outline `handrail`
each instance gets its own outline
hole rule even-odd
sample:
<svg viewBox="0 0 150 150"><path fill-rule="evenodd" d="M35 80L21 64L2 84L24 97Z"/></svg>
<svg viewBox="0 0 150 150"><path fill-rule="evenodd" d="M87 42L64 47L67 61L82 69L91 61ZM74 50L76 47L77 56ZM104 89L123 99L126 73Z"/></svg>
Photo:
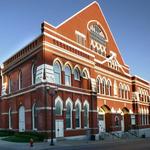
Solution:
<svg viewBox="0 0 150 150"><path fill-rule="evenodd" d="M134 133L130 131L128 131L128 133L136 137L140 137L136 134L138 133Z"/></svg>
<svg viewBox="0 0 150 150"><path fill-rule="evenodd" d="M122 138L118 135L114 133L110 132L102 132L102 133L106 133L113 136L119 138L117 139L121 139ZM105 128L101 127L101 129L103 129L105 131Z"/></svg>

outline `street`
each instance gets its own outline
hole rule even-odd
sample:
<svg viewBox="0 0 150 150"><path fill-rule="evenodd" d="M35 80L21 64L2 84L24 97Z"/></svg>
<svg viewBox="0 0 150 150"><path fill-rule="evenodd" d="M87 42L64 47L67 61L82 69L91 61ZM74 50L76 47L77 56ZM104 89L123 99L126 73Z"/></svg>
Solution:
<svg viewBox="0 0 150 150"><path fill-rule="evenodd" d="M36 150L51 150L49 149L56 150L60 150L58 149L65 150L84 150L82 149L91 150L150 150L150 139L148 138L146 139L136 139L113 141L105 142L107 141L89 141L88 143L85 141L82 142L81 140L79 141L62 141L57 143L53 146L50 146L48 142L36 143L35 143L33 147L30 147L28 143L13 143L0 140L0 150L31 150L29 149Z"/></svg>

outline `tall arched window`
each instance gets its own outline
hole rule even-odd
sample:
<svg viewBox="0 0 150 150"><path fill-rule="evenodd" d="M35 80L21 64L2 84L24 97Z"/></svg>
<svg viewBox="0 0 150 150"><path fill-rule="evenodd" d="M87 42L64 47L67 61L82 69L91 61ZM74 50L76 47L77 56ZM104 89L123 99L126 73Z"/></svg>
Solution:
<svg viewBox="0 0 150 150"><path fill-rule="evenodd" d="M123 98L128 99L128 90L126 85L124 91L125 89L125 97Z"/></svg>
<svg viewBox="0 0 150 150"><path fill-rule="evenodd" d="M72 106L70 102L68 102L66 106L66 128L68 129L72 128Z"/></svg>
<svg viewBox="0 0 150 150"><path fill-rule="evenodd" d="M81 109L79 104L77 102L76 107L76 111L75 115L76 121L76 128L80 128L81 122Z"/></svg>
<svg viewBox="0 0 150 150"><path fill-rule="evenodd" d="M98 77L96 81L97 87L97 92L100 93L101 93L100 88L100 79Z"/></svg>
<svg viewBox="0 0 150 150"><path fill-rule="evenodd" d="M89 108L88 104L85 104L84 107L84 127L88 127L89 125Z"/></svg>
<svg viewBox="0 0 150 150"><path fill-rule="evenodd" d="M61 84L61 67L59 62L56 62L53 67L54 71L55 83L57 84Z"/></svg>
<svg viewBox="0 0 150 150"><path fill-rule="evenodd" d="M102 81L102 94L106 94L106 82L104 78Z"/></svg>
<svg viewBox="0 0 150 150"><path fill-rule="evenodd" d="M127 88L127 99L130 99L130 89L128 85Z"/></svg>
<svg viewBox="0 0 150 150"><path fill-rule="evenodd" d="M126 85L125 84L121 87L123 87L122 90L122 98L126 98L125 97Z"/></svg>
<svg viewBox="0 0 150 150"><path fill-rule="evenodd" d="M33 86L36 82L36 67L33 63L32 68L32 84Z"/></svg>
<svg viewBox="0 0 150 150"><path fill-rule="evenodd" d="M19 74L19 91L22 87L22 71L20 71Z"/></svg>
<svg viewBox="0 0 150 150"><path fill-rule="evenodd" d="M69 66L67 66L69 65L65 66L65 71L64 69L65 73L65 85L70 86L71 86L71 70Z"/></svg>
<svg viewBox="0 0 150 150"><path fill-rule="evenodd" d="M78 68L75 68L74 71L74 79L76 80L80 80L80 72Z"/></svg>
<svg viewBox="0 0 150 150"><path fill-rule="evenodd" d="M8 93L11 94L12 92L12 80L10 76L8 79Z"/></svg>
<svg viewBox="0 0 150 150"><path fill-rule="evenodd" d="M107 93L110 97L111 93L111 84L109 80L107 82Z"/></svg>
<svg viewBox="0 0 150 150"><path fill-rule="evenodd" d="M37 130L37 125L38 117L37 119L38 115L37 108L36 104L33 104L32 109L32 128L33 130Z"/></svg>
<svg viewBox="0 0 150 150"><path fill-rule="evenodd" d="M12 129L12 109L10 107L9 111L8 116L9 114L9 129Z"/></svg>
<svg viewBox="0 0 150 150"><path fill-rule="evenodd" d="M59 101L57 101L55 105L55 115L62 115L62 109L61 102Z"/></svg>
<svg viewBox="0 0 150 150"><path fill-rule="evenodd" d="M121 93L123 93L122 90L122 85L120 83L119 88L119 96L121 99L123 94Z"/></svg>

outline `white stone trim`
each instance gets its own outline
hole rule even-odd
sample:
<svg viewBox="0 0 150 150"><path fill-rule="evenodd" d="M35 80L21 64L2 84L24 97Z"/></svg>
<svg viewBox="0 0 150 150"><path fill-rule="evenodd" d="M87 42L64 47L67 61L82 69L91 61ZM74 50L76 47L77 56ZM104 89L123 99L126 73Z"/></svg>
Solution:
<svg viewBox="0 0 150 150"><path fill-rule="evenodd" d="M131 101L127 100L119 100L119 96L116 100L116 98L114 99L100 96L97 96L97 98L100 98L97 100L101 100L101 99L111 101L122 102L122 103L126 102L124 103L128 103L132 104L132 101L130 100Z"/></svg>
<svg viewBox="0 0 150 150"><path fill-rule="evenodd" d="M45 32L43 32L43 34L49 37L58 41L71 47L75 49L88 55L92 57L96 57L92 54L87 52L86 51L79 48L69 43L64 41L65 40L61 40L61 39L54 36ZM54 44L53 43L53 45L54 45Z"/></svg>
<svg viewBox="0 0 150 150"><path fill-rule="evenodd" d="M83 63L83 61L91 65L94 65L94 62L88 59L78 55L72 52L69 52L69 51L55 45L50 43L44 42L43 45L45 45L49 47L50 48L52 48L56 50L56 51L54 51L51 49L45 48L45 51L49 51L62 56L60 53L57 53L58 50L58 52L62 52L63 53L71 56L82 61ZM63 58L65 56L66 59L66 57L67 56L63 55ZM84 65L86 65L85 63ZM77 63L77 60L76 61Z"/></svg>

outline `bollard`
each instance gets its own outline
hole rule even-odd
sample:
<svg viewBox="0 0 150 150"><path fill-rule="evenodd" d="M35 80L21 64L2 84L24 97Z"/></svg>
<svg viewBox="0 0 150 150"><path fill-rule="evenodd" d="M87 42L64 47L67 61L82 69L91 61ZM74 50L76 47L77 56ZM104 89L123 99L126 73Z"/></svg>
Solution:
<svg viewBox="0 0 150 150"><path fill-rule="evenodd" d="M33 147L33 142L34 142L32 138L30 140L30 147Z"/></svg>

